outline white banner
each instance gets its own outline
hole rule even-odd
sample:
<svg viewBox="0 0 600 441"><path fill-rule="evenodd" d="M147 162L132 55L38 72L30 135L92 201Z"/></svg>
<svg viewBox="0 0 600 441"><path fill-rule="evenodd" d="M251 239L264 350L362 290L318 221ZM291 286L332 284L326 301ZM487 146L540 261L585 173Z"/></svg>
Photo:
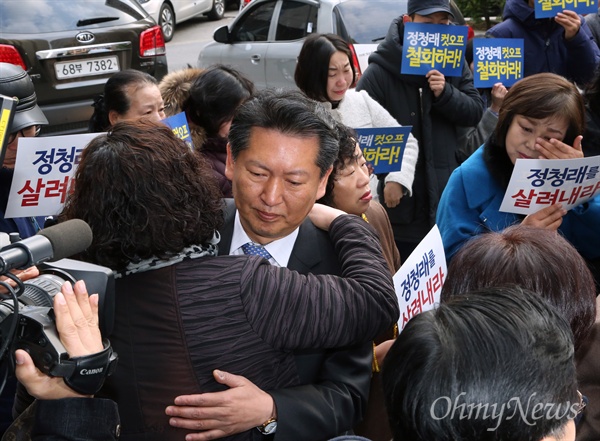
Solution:
<svg viewBox="0 0 600 441"><path fill-rule="evenodd" d="M424 311L431 310L439 304L442 286L446 276L447 270L444 248L438 227L436 224L403 264L393 278L394 284L400 307L400 317L397 325L400 332L412 317Z"/></svg>
<svg viewBox="0 0 600 441"><path fill-rule="evenodd" d="M564 209L568 210L589 200L598 194L600 190L600 156L586 158L561 160L555 159L517 159L507 190L499 211L526 215L531 214L556 203L561 203Z"/></svg>
<svg viewBox="0 0 600 441"><path fill-rule="evenodd" d="M37 216L50 216L60 213L70 188L70 183L77 167L82 152L86 145L94 138L100 135L100 133L44 137L37 138L31 137L19 137L18 146L14 175L10 191L5 218Z"/></svg>

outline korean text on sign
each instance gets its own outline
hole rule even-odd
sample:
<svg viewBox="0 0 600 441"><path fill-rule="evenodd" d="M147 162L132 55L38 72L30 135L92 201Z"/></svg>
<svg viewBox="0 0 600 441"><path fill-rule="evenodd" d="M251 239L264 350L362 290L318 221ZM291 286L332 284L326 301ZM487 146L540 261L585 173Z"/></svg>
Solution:
<svg viewBox="0 0 600 441"><path fill-rule="evenodd" d="M585 15L589 13L594 13L598 11L598 0L535 0L534 8L535 10L535 18L548 18L555 17L560 12L564 10L569 10L574 11L581 15Z"/></svg>
<svg viewBox="0 0 600 441"><path fill-rule="evenodd" d="M173 133L180 139L186 142L190 148L194 149L188 122L184 112L181 112L165 119L161 121L172 129Z"/></svg>
<svg viewBox="0 0 600 441"><path fill-rule="evenodd" d="M404 263L393 279L400 308L400 316L398 324L399 329L402 330L408 321L414 316L420 313L434 308L440 301L441 290L447 271L445 256L439 229L435 225L433 228Z"/></svg>
<svg viewBox="0 0 600 441"><path fill-rule="evenodd" d="M473 40L474 82L476 88L485 88L492 87L495 83L500 82L508 87L512 85L523 76L524 48L523 39L490 39L478 38Z"/></svg>
<svg viewBox="0 0 600 441"><path fill-rule="evenodd" d="M591 157L589 158L558 160L530 160L518 159L500 209L502 211L528 215L538 211L543 208L556 203L560 203L568 210L589 200L600 194L600 157Z"/></svg>
<svg viewBox="0 0 600 441"><path fill-rule="evenodd" d="M102 134L89 134L34 138L19 138L15 170L8 201L6 213L6 218L15 217L40 216L54 215L60 212L70 190L72 178L79 163L81 155L86 145L94 138Z"/></svg>
<svg viewBox="0 0 600 441"><path fill-rule="evenodd" d="M405 23L404 40L401 73L405 74L424 75L432 69L436 69L446 76L461 76L468 31L466 26L457 26L409 23Z"/></svg>
<svg viewBox="0 0 600 441"><path fill-rule="evenodd" d="M391 127L360 129L356 129L359 143L366 161L370 163L374 168L374 173L384 173L401 170L402 159L412 126L403 126L401 127Z"/></svg>

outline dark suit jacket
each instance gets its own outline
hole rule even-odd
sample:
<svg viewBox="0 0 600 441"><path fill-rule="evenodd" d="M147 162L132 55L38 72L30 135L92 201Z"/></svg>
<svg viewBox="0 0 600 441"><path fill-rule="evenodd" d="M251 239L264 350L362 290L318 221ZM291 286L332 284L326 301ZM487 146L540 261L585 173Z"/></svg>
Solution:
<svg viewBox="0 0 600 441"><path fill-rule="evenodd" d="M295 361L302 386L293 387L268 391L274 399L278 415L278 425L274 441L312 441L325 440L348 431L362 419L366 407L370 384L372 364L372 343L350 347L332 350L304 350L295 352ZM317 227L307 218L302 224L288 263L288 268L303 273L341 275L341 268L337 256L327 233ZM235 206L232 199L226 199L225 222L220 232L219 254L226 255L230 250L235 214Z"/></svg>

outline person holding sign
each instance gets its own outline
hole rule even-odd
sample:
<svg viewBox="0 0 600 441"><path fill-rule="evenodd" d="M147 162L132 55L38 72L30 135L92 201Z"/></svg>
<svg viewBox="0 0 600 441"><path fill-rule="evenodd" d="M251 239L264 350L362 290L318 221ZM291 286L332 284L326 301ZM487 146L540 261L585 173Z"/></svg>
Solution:
<svg viewBox="0 0 600 441"><path fill-rule="evenodd" d="M600 232L598 225L600 218L600 195L566 212L560 203L556 203L527 216L499 211L517 159L557 159L582 158L582 135L585 118L585 110L582 96L576 87L563 77L548 72L524 78L511 87L504 100L495 130L485 145L480 148L453 173L443 194L438 208L437 221L442 237L448 262L468 239L485 231L499 231L515 223L560 231L586 259L600 258Z"/></svg>
<svg viewBox="0 0 600 441"><path fill-rule="evenodd" d="M560 12L553 18L536 18L534 5L541 0L506 0L503 12L503 21L490 29L488 33L497 38L524 38L524 77L538 73L549 72L561 75L583 87L590 81L596 69L600 63L600 51L593 38L584 18L573 11L567 10Z"/></svg>
<svg viewBox="0 0 600 441"><path fill-rule="evenodd" d="M459 164L458 159L460 146L458 126L477 126L483 114L483 102L473 83L473 77L468 67L463 62L460 76L447 77L434 68L425 75L402 74L405 23L409 21L427 26L431 24L450 25L451 12L449 0L408 0L407 15L393 20L385 39L369 58L370 65L357 84L357 90L364 90L385 108L400 124L412 126L412 132L419 142L419 151L412 197L404 197L399 205L394 207L385 205L394 231L395 240L401 255L407 258L434 225L437 206L442 192L451 173Z"/></svg>
<svg viewBox="0 0 600 441"><path fill-rule="evenodd" d="M384 208L377 202L372 200L372 195L369 186L369 173L366 162L356 138L356 132L340 123L338 129L340 140L339 152L327 181L325 195L316 202L337 208L347 213L359 216L373 227L379 238L385 258L392 274L396 273L401 264L400 255L395 244L392 228ZM387 352L398 332L397 324L374 339L373 376L366 411L363 420L355 429L355 433L366 436L374 441L385 441L391 439L391 433L387 420L387 415L383 406L383 393L381 383L380 368Z"/></svg>
<svg viewBox="0 0 600 441"><path fill-rule="evenodd" d="M299 55L295 73L295 84L309 97L317 101L324 102L336 120L351 128L398 127L398 123L394 117L365 91L358 92L351 88L356 78L355 68L353 62L353 51L345 40L334 34L311 34L306 39ZM381 200L390 208L398 206L404 194L411 196L416 164L419 150L416 138L411 134L407 142L402 159L401 171L389 173L385 176Z"/></svg>
<svg viewBox="0 0 600 441"><path fill-rule="evenodd" d="M0 95L18 99L14 112L12 124L5 129L6 143L4 147L2 167L0 171L0 231L6 233L18 233L22 239L32 236L44 226L44 217L5 218L5 214L11 185L13 179L19 139L25 137L34 137L38 135L42 126L49 123L38 105L33 82L27 73L19 66L7 63L0 63Z"/></svg>

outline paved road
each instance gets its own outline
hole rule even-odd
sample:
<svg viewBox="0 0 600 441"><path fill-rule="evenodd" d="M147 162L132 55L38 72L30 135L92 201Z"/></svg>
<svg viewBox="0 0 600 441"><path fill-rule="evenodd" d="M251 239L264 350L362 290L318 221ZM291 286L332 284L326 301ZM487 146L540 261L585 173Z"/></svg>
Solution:
<svg viewBox="0 0 600 441"><path fill-rule="evenodd" d="M222 26L229 25L237 14L237 10L228 10L222 20L218 21L210 21L205 17L201 16L187 21L177 26L173 39L166 44L167 48L167 58L169 71L177 70L185 67L189 64L196 67L198 55L201 48L211 41L215 29Z"/></svg>

